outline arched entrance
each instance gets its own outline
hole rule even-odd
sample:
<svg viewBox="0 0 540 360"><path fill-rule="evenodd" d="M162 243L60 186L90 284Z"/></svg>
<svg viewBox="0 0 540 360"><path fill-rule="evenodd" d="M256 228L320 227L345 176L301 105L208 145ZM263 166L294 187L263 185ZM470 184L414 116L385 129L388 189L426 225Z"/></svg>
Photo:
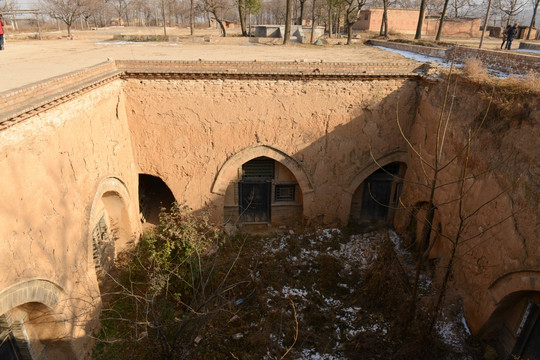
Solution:
<svg viewBox="0 0 540 360"><path fill-rule="evenodd" d="M303 205L303 195L302 190L294 174L283 164L269 157L261 156L243 163L238 170L238 176L230 182L225 195L225 222L248 224L270 224L274 226L285 226L292 227L302 223Z"/></svg>
<svg viewBox="0 0 540 360"><path fill-rule="evenodd" d="M406 170L406 165L401 162L393 162L376 170L365 179L355 191L352 198L349 222L357 224L368 221L393 221L394 210L398 203L402 188L403 180Z"/></svg>
<svg viewBox="0 0 540 360"><path fill-rule="evenodd" d="M128 210L130 202L129 194L123 182L117 178L110 177L103 180L98 187L92 206L90 220L90 226L92 257L99 281L110 269L118 252L124 250L129 242L131 241L133 236L131 223Z"/></svg>
<svg viewBox="0 0 540 360"><path fill-rule="evenodd" d="M139 209L144 221L154 225L159 224L159 214L162 208L168 209L169 211L175 201L175 197L170 189L162 179L158 177L146 174L139 174Z"/></svg>
<svg viewBox="0 0 540 360"><path fill-rule="evenodd" d="M63 305L63 291L55 284L46 280L36 279L13 285L0 293L0 359L71 359L76 357L73 351L73 341L68 330L69 323L62 313Z"/></svg>

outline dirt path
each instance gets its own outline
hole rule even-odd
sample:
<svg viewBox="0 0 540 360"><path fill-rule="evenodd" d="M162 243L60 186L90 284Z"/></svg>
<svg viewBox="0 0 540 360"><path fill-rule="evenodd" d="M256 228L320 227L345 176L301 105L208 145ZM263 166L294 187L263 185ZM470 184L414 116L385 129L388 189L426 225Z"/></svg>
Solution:
<svg viewBox="0 0 540 360"><path fill-rule="evenodd" d="M189 37L188 29L170 28L167 33L180 39L176 42L130 43L111 40L115 34L134 34L157 35L163 33L161 28L112 27L91 31L74 32L75 40L69 40L60 32L45 33L46 40L21 40L33 34L8 34L5 51L0 52L0 92L13 89L100 63L108 59L169 60L184 60L239 61L289 61L293 60L339 62L406 62L410 61L400 55L360 44L361 40L351 46L335 45L318 46L295 44L286 47L269 43L255 43L246 38L239 37L232 31L231 37L221 38L216 30L197 30L195 38ZM486 41L486 48L498 47L499 39ZM344 41L346 39L334 39L333 42Z"/></svg>
<svg viewBox="0 0 540 360"><path fill-rule="evenodd" d="M111 40L113 34L108 31L101 33L94 33L90 36L82 33L74 40L63 39L14 41L7 41L6 50L0 53L0 92L8 90L104 62L108 59L189 60L202 60L282 61L302 59L306 61L373 62L399 62L408 61L399 55L390 53L359 44L352 46L333 45L313 46L296 44L286 47L270 44L251 43L248 38L234 37L222 39L214 36L209 38L211 42L206 42L203 37L181 39L176 43L130 43Z"/></svg>

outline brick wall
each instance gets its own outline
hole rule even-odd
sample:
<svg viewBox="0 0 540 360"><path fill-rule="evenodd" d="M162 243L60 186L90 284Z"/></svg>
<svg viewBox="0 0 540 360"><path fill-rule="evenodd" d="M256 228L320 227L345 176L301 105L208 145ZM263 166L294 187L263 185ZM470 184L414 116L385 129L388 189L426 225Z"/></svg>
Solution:
<svg viewBox="0 0 540 360"><path fill-rule="evenodd" d="M443 24L442 32L442 36L471 37L481 37L480 25L481 26L481 18L476 18L474 19L467 19L445 20ZM423 34L435 36L437 33L439 25L439 19L426 19L424 23Z"/></svg>

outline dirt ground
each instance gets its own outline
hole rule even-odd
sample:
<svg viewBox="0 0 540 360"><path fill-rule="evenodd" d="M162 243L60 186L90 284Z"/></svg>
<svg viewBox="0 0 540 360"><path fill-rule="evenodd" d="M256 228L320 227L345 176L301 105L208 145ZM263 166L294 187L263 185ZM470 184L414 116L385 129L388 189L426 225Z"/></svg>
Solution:
<svg viewBox="0 0 540 360"><path fill-rule="evenodd" d="M197 29L195 38L189 37L189 28L168 28L166 33L179 38L176 42L163 42L131 43L111 40L115 34L134 34L155 35L162 34L163 28L111 27L96 30L74 31L74 40L67 39L65 31L47 32L43 34L44 40L33 40L34 33L16 34L6 33L6 51L0 52L0 92L9 90L94 65L110 59L187 60L234 61L232 60L287 61L300 59L307 61L360 62L406 62L410 61L400 55L361 44L368 36L362 33L352 46L337 45L346 42L345 38L331 39L330 44L320 46L295 44L286 47L273 43L258 43L251 39L238 36L238 30L231 30L226 38L220 38L218 30L210 29ZM493 49L498 47L500 39L488 39L484 48ZM472 41L465 39L459 42L466 44Z"/></svg>

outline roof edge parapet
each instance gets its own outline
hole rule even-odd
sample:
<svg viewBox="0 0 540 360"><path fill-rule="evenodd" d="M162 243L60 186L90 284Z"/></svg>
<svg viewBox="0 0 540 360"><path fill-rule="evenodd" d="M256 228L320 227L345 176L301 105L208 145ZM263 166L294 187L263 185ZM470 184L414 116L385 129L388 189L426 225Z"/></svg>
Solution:
<svg viewBox="0 0 540 360"><path fill-rule="evenodd" d="M58 105L118 78L127 79L131 78L154 79L243 79L315 80L366 80L411 77L419 76L415 71L418 67L418 62L392 63L355 63L292 61L273 62L259 61L178 61L156 60L151 61L125 60L109 60L103 63L77 71L0 93L0 131L50 108Z"/></svg>

